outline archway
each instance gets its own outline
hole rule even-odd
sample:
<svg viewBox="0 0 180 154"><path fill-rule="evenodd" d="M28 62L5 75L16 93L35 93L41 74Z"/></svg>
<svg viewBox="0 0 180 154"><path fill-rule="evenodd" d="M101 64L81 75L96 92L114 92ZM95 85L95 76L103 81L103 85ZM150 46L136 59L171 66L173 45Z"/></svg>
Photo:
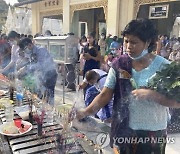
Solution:
<svg viewBox="0 0 180 154"><path fill-rule="evenodd" d="M43 16L42 23L42 34L44 34L46 30L50 30L53 35L62 35L63 33L63 27L62 29L63 25L63 21L62 19L63 19L62 15L52 15L50 16Z"/></svg>
<svg viewBox="0 0 180 154"><path fill-rule="evenodd" d="M76 11L75 10L74 15L72 21L72 31L79 36L79 37L83 35L88 35L86 34L90 32L94 32L96 33L96 37L98 38L100 33L102 33L102 31L106 32L106 21L104 11L102 7L100 8L89 9Z"/></svg>
<svg viewBox="0 0 180 154"><path fill-rule="evenodd" d="M175 1L173 2L169 2L148 4L142 5L139 8L139 10L137 14L137 18L150 18L155 24L158 30L159 34L167 34L169 36L172 31L173 27L176 17L180 17L179 6L180 8L180 1ZM150 13L150 8L155 8L159 9L158 12L159 12L159 16L156 14L158 16L154 17L150 16L149 11ZM167 14L167 17L163 16L162 10L164 6L168 6L167 10L165 10Z"/></svg>

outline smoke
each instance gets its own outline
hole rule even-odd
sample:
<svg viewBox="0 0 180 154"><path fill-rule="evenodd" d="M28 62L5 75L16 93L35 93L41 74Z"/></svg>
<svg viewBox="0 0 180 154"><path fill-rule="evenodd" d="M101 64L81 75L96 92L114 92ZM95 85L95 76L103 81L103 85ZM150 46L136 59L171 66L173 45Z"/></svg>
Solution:
<svg viewBox="0 0 180 154"><path fill-rule="evenodd" d="M2 68L5 68L9 63L11 59L11 50L10 45L6 42L2 43L0 43L0 57L1 55L0 60L0 64Z"/></svg>

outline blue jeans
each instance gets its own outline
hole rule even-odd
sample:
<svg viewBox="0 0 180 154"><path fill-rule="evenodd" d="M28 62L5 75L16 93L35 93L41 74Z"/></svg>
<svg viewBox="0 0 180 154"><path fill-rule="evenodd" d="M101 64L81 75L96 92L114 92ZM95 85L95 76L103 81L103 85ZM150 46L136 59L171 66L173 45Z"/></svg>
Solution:
<svg viewBox="0 0 180 154"><path fill-rule="evenodd" d="M95 116L102 120L107 120L105 119L111 118L112 114L112 110L113 102L112 99L109 103L98 111ZM86 90L85 99L85 105L88 106L89 106L96 96L100 93L96 88L95 86L92 86Z"/></svg>

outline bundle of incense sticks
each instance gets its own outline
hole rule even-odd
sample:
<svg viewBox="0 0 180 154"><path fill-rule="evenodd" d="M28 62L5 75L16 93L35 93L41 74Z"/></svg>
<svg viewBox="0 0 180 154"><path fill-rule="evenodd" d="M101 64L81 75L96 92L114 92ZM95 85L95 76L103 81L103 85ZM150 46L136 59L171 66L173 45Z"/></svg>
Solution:
<svg viewBox="0 0 180 154"><path fill-rule="evenodd" d="M76 101L75 101L72 107L68 116L68 120L69 124L75 117L76 115L76 111L75 104L76 106Z"/></svg>
<svg viewBox="0 0 180 154"><path fill-rule="evenodd" d="M39 124L42 124L43 122L43 121L45 114L45 110L42 110L41 114L37 113L33 115L35 116L33 116L35 121Z"/></svg>

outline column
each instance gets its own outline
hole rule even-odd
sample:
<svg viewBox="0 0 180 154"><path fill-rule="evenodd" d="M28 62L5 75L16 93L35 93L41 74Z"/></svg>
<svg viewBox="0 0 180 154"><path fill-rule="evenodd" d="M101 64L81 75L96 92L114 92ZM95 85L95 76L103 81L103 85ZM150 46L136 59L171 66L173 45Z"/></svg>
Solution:
<svg viewBox="0 0 180 154"><path fill-rule="evenodd" d="M70 29L71 27L71 32L73 32L77 37L79 34L79 11L75 11L73 16L72 19L73 17L72 22Z"/></svg>
<svg viewBox="0 0 180 154"><path fill-rule="evenodd" d="M70 26L71 22L70 15L70 0L63 0L63 34L66 34L70 32Z"/></svg>
<svg viewBox="0 0 180 154"><path fill-rule="evenodd" d="M108 0L108 7L107 22L107 34L109 34L109 33L113 35L114 37L114 35L118 35L119 18L119 10L120 0Z"/></svg>
<svg viewBox="0 0 180 154"><path fill-rule="evenodd" d="M40 20L40 14L39 9L40 11L39 6L39 4L38 3L34 3L34 5L33 3L31 9L32 7L32 34L35 35L37 33L41 32L42 18Z"/></svg>
<svg viewBox="0 0 180 154"><path fill-rule="evenodd" d="M120 10L119 15L119 20L118 18L119 22L118 29L119 35L121 35L121 31L123 31L123 30L127 24L128 23L133 19L134 5L134 1L130 0L120 0L119 9Z"/></svg>

